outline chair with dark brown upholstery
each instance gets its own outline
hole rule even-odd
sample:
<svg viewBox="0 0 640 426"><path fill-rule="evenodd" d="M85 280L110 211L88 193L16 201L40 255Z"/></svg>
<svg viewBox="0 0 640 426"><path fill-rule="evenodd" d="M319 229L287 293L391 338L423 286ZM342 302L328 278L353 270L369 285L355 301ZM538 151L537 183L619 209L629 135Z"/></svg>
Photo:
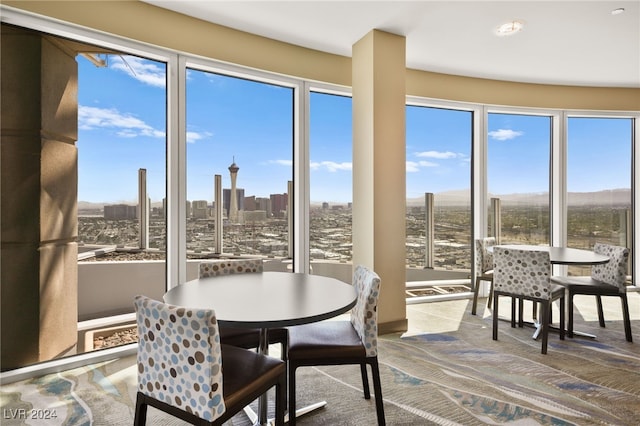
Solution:
<svg viewBox="0 0 640 426"><path fill-rule="evenodd" d="M136 296L134 303L136 312L139 340L137 356L138 384L134 422L135 426L146 425L147 407L151 406L195 425L221 425L261 395L275 387L275 425L284 425L286 386L286 364L281 360L259 354L253 351L220 343L217 321L214 310L196 309L169 305L143 296Z"/></svg>
<svg viewBox="0 0 640 426"><path fill-rule="evenodd" d="M513 249L496 246L493 250L494 261L493 340L497 340L498 326L498 316L499 296L515 297L524 300L530 300L541 305L541 318L542 354L547 354L548 335L551 319L552 303L556 300L560 300L560 320L559 331L560 339L564 341L565 292L562 286L550 283L551 265L548 251L544 250ZM515 304L512 302L511 326L515 328ZM520 315L519 326L523 326L522 315Z"/></svg>
<svg viewBox="0 0 640 426"><path fill-rule="evenodd" d="M202 261L199 266L199 277L202 278L233 274L252 273L262 273L264 269L262 259L217 259ZM256 328L251 329L221 326L219 328L221 342L225 344L241 347L247 349L258 347L260 330ZM280 344L282 349L282 357L286 361L286 349L288 338L288 332L286 328L273 328L268 331L269 344Z"/></svg>
<svg viewBox="0 0 640 426"><path fill-rule="evenodd" d="M360 265L355 268L353 276L353 284L358 295L356 305L352 310L349 321L324 321L289 328L288 367L289 389L289 425L295 425L296 419L296 368L306 366L360 364L365 399L370 399L369 383L366 365L370 365L372 370L378 425L384 425L385 421L380 377L377 354L377 305L380 288L380 278L374 271Z"/></svg>
<svg viewBox="0 0 640 426"><path fill-rule="evenodd" d="M487 304L487 308L490 308L493 295L493 254L488 249L496 244L496 240L495 237L486 237L488 238L476 239L475 243L476 253L476 276L474 288L474 295L472 307L472 314L476 316L477 308L477 304L479 292L479 288L482 281L488 281L490 284Z"/></svg>
<svg viewBox="0 0 640 426"><path fill-rule="evenodd" d="M559 284L567 288L569 294L568 305L568 322L567 333L569 337L573 337L573 328L574 312L573 299L575 295L592 295L596 296L598 314L600 327L605 327L605 323L601 296L615 296L621 299L625 335L627 342L632 342L631 324L626 289L626 282L629 254L629 248L601 243L596 243L593 249L595 253L606 255L610 260L605 264L592 266L591 276L574 276L564 277L556 276L552 277L552 282Z"/></svg>

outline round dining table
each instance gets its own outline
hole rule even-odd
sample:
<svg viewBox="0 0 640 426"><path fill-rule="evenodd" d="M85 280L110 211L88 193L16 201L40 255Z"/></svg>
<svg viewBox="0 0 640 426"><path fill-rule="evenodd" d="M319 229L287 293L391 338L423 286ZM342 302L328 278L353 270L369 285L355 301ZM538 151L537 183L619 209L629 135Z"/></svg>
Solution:
<svg viewBox="0 0 640 426"><path fill-rule="evenodd" d="M320 321L331 318L346 312L356 305L357 295L353 286L337 279L319 275L285 272L263 272L222 275L196 279L170 289L163 297L166 303L190 308L213 309L220 324L225 326L239 328L260 328L258 351L268 356L268 328L292 326ZM266 394L259 398L257 423L263 425L268 424L267 415L267 403ZM304 411L322 406L327 403L321 402Z"/></svg>
<svg viewBox="0 0 640 426"><path fill-rule="evenodd" d="M593 265L604 264L610 261L608 256L597 253L591 250L580 249L564 247L529 245L511 244L500 244L488 248L488 251L493 252L493 248L498 247L525 250L536 250L540 251L545 250L549 252L549 259L551 264L560 265ZM538 321L534 321L533 325L536 329L533 335L533 339L537 339L541 331L541 325ZM574 331L574 335L592 338L596 338L596 336L591 334L578 331ZM555 331L554 327L549 328ZM564 327L564 323L560 326Z"/></svg>
<svg viewBox="0 0 640 426"><path fill-rule="evenodd" d="M525 250L545 250L549 252L549 259L552 264L565 265L590 265L603 264L609 262L609 257L589 250L564 247L510 244L506 245L501 244L497 247ZM488 248L489 251L493 251L494 246Z"/></svg>

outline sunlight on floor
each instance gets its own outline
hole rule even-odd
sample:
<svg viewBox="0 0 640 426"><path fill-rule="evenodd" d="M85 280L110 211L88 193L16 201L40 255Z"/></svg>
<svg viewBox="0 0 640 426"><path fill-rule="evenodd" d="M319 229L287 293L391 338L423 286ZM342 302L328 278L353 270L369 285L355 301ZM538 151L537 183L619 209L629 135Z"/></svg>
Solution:
<svg viewBox="0 0 640 426"><path fill-rule="evenodd" d="M458 330L466 315L470 316L471 299L447 301L407 305L408 330L405 335L425 333L444 333ZM598 321L595 297L591 296L576 296L574 300L575 308L574 313L576 321L594 322ZM620 299L616 297L603 297L603 308L606 321L622 321L622 315ZM631 320L640 320L640 292L629 292L628 296ZM487 308L487 298L480 298L478 302L477 313L479 317L487 319L491 317L492 311ZM500 297L499 317L509 318L511 312L510 299L505 297ZM524 318L529 321L532 317L532 303L527 300L524 304ZM552 317L557 322L559 315L558 303L553 308ZM491 327L489 320L478 327L482 329Z"/></svg>

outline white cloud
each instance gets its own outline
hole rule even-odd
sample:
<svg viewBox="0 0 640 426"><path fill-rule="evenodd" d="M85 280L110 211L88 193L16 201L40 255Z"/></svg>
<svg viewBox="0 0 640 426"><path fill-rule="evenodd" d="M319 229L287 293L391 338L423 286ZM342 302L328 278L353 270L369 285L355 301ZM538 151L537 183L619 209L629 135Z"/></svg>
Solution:
<svg viewBox="0 0 640 426"><path fill-rule="evenodd" d="M524 132L520 131L516 131L509 129L500 129L488 132L489 137L494 139L503 141L504 140L510 140L522 135Z"/></svg>
<svg viewBox="0 0 640 426"><path fill-rule="evenodd" d="M407 161L406 164L406 172L408 173L412 173L419 172L421 168L430 167L439 167L439 164L433 162L421 160L421 161L416 162L412 161Z"/></svg>
<svg viewBox="0 0 640 426"><path fill-rule="evenodd" d="M269 160L269 163L274 164L286 166L291 167L293 164L292 160Z"/></svg>
<svg viewBox="0 0 640 426"><path fill-rule="evenodd" d="M200 133L199 132L187 131L186 138L187 136L187 143L194 143L199 140L208 138L212 136L212 133L208 132Z"/></svg>
<svg viewBox="0 0 640 426"><path fill-rule="evenodd" d="M166 70L162 67L159 66L154 62L133 56L116 56L112 55L110 58L110 63L109 67L112 69L124 72L139 81L151 86L164 88L166 85Z"/></svg>
<svg viewBox="0 0 640 426"><path fill-rule="evenodd" d="M429 158L443 159L447 159L454 158L462 156L462 154L457 154L453 152L448 151L444 152L438 151L425 151L423 152L418 152L414 154L418 157Z"/></svg>
<svg viewBox="0 0 640 426"><path fill-rule="evenodd" d="M406 164L406 171L407 173L411 173L418 172L419 170L419 166L417 162L409 161L407 161Z"/></svg>
<svg viewBox="0 0 640 426"><path fill-rule="evenodd" d="M325 169L330 172L345 171L352 171L352 162L345 162L339 163L331 161L323 161L321 162L311 162L310 165L311 170L316 170Z"/></svg>
<svg viewBox="0 0 640 426"><path fill-rule="evenodd" d="M115 130L117 135L128 138L140 136L145 136L157 138L165 138L165 132L161 130L155 129L133 115L125 113L121 113L116 109L106 109L79 105L78 110L78 128L85 130L91 130L101 128L111 128Z"/></svg>

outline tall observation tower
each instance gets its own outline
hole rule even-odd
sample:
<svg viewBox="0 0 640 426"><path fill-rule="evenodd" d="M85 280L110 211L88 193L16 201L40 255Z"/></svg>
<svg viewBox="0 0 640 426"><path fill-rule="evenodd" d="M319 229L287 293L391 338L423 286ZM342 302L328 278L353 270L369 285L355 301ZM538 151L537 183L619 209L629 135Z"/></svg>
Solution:
<svg viewBox="0 0 640 426"><path fill-rule="evenodd" d="M234 160L228 169L230 173L231 181L230 201L229 208L229 220L234 223L238 221L238 206L236 184L237 174L239 169Z"/></svg>

